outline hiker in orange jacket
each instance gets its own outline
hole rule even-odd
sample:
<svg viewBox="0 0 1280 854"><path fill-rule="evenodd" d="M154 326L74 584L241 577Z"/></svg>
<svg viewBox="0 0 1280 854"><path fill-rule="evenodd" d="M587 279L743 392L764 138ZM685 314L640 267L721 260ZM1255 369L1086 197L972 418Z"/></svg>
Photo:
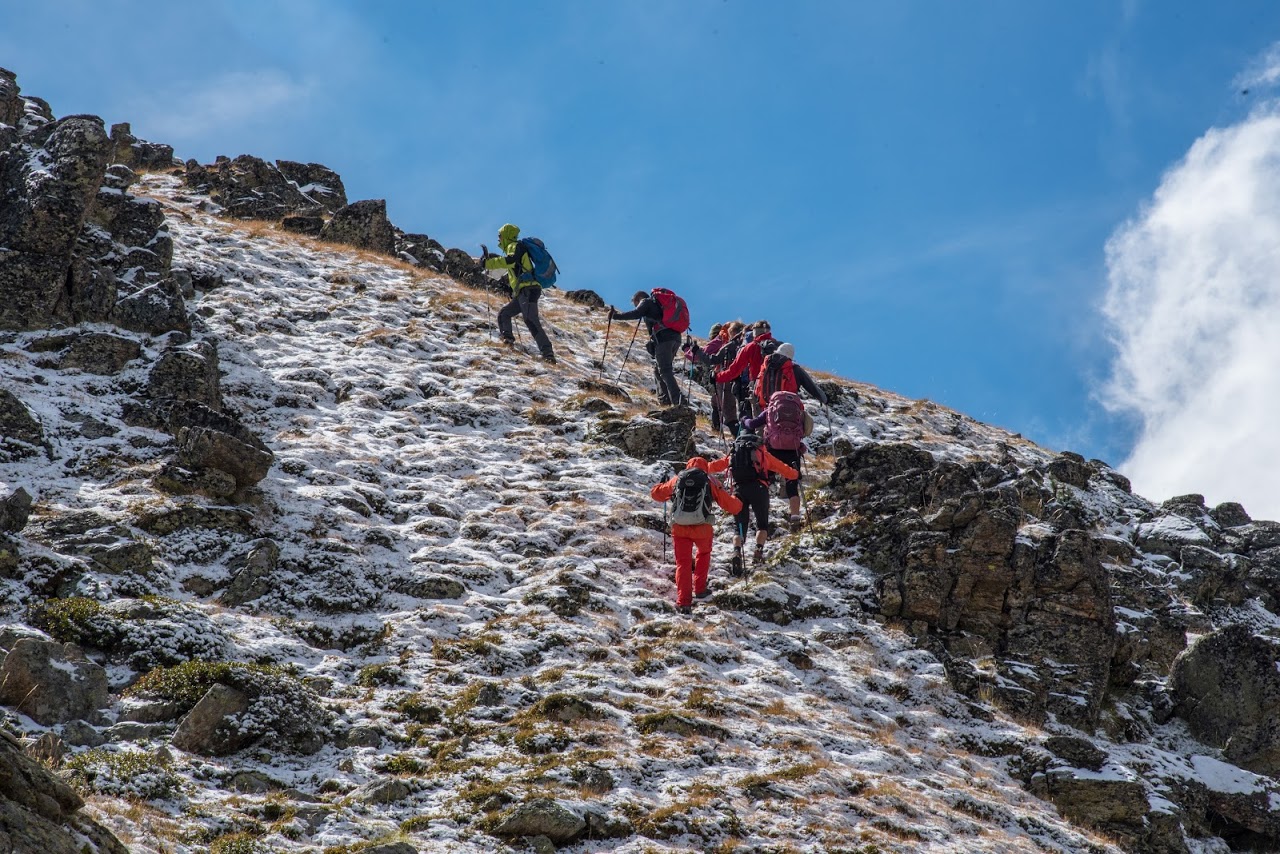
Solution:
<svg viewBox="0 0 1280 854"><path fill-rule="evenodd" d="M665 502L675 497L678 503L673 512L671 529L676 566L677 610L684 614L692 613L692 599L709 596L708 579L714 532L711 511L712 501L727 513L738 514L742 507L741 501L722 487L708 472L708 463L703 457L694 457L688 460L686 469L669 480L653 487L650 494L655 501ZM682 494L676 492L683 477L686 481ZM702 473L685 478L690 471ZM693 554L696 546L696 562Z"/></svg>
<svg viewBox="0 0 1280 854"><path fill-rule="evenodd" d="M732 471L736 496L740 502L740 509L735 515L734 554L731 563L731 574L737 576L746 573L742 549L752 514L756 524L756 543L753 555L753 566L764 562L764 545L768 537L769 497L769 472L775 472L787 480L798 479L799 472L776 457L752 434L745 433L734 442L734 449L729 455L711 462L707 469L713 473L730 470L734 456L740 445L749 449L752 460L750 472Z"/></svg>

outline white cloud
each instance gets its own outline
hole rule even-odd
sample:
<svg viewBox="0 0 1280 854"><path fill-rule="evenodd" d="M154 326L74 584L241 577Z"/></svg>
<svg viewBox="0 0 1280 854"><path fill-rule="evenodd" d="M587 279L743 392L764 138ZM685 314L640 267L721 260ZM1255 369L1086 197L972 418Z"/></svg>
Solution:
<svg viewBox="0 0 1280 854"><path fill-rule="evenodd" d="M177 144L203 141L209 136L265 120L279 122L282 111L303 108L309 100L312 87L310 83L296 80L279 70L265 69L254 71L233 71L166 90L136 106L135 130L144 127L149 138Z"/></svg>
<svg viewBox="0 0 1280 854"><path fill-rule="evenodd" d="M1212 502L1238 500L1258 518L1280 518L1280 393L1275 389L1280 375L1280 109L1269 103L1235 126L1208 131L1166 176L1145 209L1114 233L1107 246L1109 289L1103 309L1118 350L1105 398L1110 409L1137 414L1143 426L1132 455L1120 467L1133 479L1136 491L1156 500L1187 492L1203 493Z"/></svg>

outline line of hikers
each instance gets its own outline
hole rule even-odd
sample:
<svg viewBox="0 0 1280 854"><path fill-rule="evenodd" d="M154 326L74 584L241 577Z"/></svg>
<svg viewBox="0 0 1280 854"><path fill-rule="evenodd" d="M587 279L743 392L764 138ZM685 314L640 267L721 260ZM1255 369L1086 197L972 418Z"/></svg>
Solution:
<svg viewBox="0 0 1280 854"><path fill-rule="evenodd" d="M668 289L657 287L632 295L632 311L622 312L608 305L608 321L643 321L650 337L645 350L651 355L658 400L665 407L690 407L688 391L682 391L674 364L677 351L689 362L687 390L695 376L711 393L711 425L720 435L727 453L713 462L695 455L681 472L650 490L653 500L673 503L670 518L676 568L677 610L691 614L693 601L709 595L708 580L714 533L714 506L734 516L735 532L730 574L736 578L746 574L744 548L752 521L756 532L752 563L761 566L771 527L769 520L769 486L775 475L782 477L792 533L803 529L801 483L806 438L813 430L813 418L805 409L802 390L825 408L828 396L794 360L794 345L774 339L769 321L761 320L749 326L737 320L713 325L705 347L688 335L690 319L686 301ZM521 315L544 360L554 364L557 359L537 313L542 287L555 285L558 267L538 238L519 238L520 228L507 223L497 233L503 254L494 255L481 243L483 267L506 272L513 299L497 313L497 324L502 342L513 345L512 320ZM728 473L733 491L726 489L712 474ZM731 445L723 438L726 428L733 441Z"/></svg>

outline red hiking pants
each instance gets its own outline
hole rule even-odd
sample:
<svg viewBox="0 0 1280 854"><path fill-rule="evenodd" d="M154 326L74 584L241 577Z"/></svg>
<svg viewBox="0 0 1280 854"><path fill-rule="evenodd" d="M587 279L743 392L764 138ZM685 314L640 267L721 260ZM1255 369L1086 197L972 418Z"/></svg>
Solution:
<svg viewBox="0 0 1280 854"><path fill-rule="evenodd" d="M708 524L708 533L701 537L691 537L678 534L673 534L673 547L676 564L675 578L677 591L677 606L692 605L693 592L701 592L706 589L713 543L713 532ZM693 555L695 546L697 550L696 562Z"/></svg>

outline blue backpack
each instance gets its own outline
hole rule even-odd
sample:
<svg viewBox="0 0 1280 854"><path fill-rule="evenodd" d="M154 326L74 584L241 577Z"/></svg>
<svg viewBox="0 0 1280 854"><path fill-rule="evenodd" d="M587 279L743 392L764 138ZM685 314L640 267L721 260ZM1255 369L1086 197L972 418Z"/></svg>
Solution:
<svg viewBox="0 0 1280 854"><path fill-rule="evenodd" d="M541 239L535 237L519 238L518 245L526 251L532 263L532 269L531 273L521 271L518 277L520 281L528 282L533 281L544 287L556 287L558 267Z"/></svg>

